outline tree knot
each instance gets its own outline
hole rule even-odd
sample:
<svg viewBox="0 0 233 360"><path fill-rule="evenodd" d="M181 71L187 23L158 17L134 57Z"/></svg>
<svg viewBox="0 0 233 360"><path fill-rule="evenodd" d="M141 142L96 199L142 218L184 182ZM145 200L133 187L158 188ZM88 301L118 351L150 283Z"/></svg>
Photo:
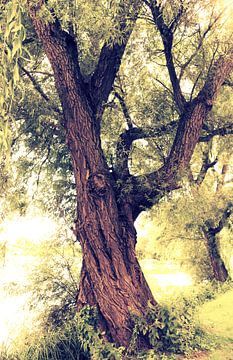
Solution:
<svg viewBox="0 0 233 360"><path fill-rule="evenodd" d="M109 184L105 175L101 173L95 173L89 176L87 184L88 188L90 194L95 196L98 197L102 197L106 194L107 190L108 192Z"/></svg>

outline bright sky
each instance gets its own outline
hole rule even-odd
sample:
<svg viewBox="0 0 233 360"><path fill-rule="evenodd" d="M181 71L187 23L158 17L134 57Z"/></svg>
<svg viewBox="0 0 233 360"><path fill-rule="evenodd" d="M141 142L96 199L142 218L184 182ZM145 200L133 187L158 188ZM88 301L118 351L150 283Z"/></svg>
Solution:
<svg viewBox="0 0 233 360"><path fill-rule="evenodd" d="M27 286L28 282L28 277L33 267L38 261L34 256L27 255L22 256L21 252L24 242L38 243L44 240L48 240L55 235L58 225L50 218L43 216L30 216L22 217L18 216L1 224L0 241L0 245L6 242L6 257L5 262L0 263L0 347L2 342L9 346L26 328L30 329L32 321L33 323L36 313L29 311L28 302L29 294L26 292L22 294L16 294L12 295L7 291L7 287L15 284L15 286ZM19 244L12 253L11 248L17 243Z"/></svg>
<svg viewBox="0 0 233 360"><path fill-rule="evenodd" d="M0 234L0 241L6 241L11 244L15 243L18 240L28 240L32 242L37 243L43 240L47 240L51 238L55 233L57 228L57 224L51 219L47 217L43 216L37 216L33 217L31 216L21 217L19 216L7 221L2 224L2 230Z"/></svg>

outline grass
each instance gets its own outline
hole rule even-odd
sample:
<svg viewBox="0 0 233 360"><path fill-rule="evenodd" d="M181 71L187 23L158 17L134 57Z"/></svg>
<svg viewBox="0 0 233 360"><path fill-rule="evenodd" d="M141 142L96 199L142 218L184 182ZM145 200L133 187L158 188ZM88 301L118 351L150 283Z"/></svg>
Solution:
<svg viewBox="0 0 233 360"><path fill-rule="evenodd" d="M205 351L198 352L187 358L189 360L233 360L233 288L225 293L220 295L215 299L206 303L200 307L200 311L198 313L198 321L203 329L217 339L216 341L217 345L216 349L207 352ZM178 273L179 269L167 264L161 264L160 262L152 261L142 261L141 263L145 276L156 299L161 303L165 303L170 300L175 299L178 294L182 294L186 296L191 292L195 293L195 285L193 286L179 284L178 281L173 284L169 283L167 287L161 286L158 281L158 276L161 275L163 276L172 273ZM184 359L181 357L177 357L177 359Z"/></svg>
<svg viewBox="0 0 233 360"><path fill-rule="evenodd" d="M198 351L187 357L171 354L156 358L156 359L177 360L233 360L233 328L232 324L233 314L233 288L225 293L218 295L216 299L208 302L201 306L198 315L197 321L206 332L212 335L210 337L209 349L211 349L212 339L216 339L217 347L210 351ZM204 290L211 293L212 289L210 284L204 283L201 285L193 284L191 277L183 272L178 265L167 262L156 261L157 260L142 260L141 263L146 278L156 298L161 305L175 304L179 307L179 295L183 296L187 299L195 298L196 294L202 294ZM64 358L64 351L67 359L78 359L79 353L75 354L77 342L77 334L67 328L67 332L69 336L59 333L45 338L42 343L35 346L33 339L28 339L27 355L25 352L25 358L21 353L18 359L28 359L32 360L50 359L43 355L48 352L54 353L59 353L57 357L49 357L54 360ZM18 358L12 358L4 355L0 348L0 358L9 360ZM155 360L154 354L148 360ZM60 353L62 353L62 357L58 357ZM206 345L206 339L203 340Z"/></svg>
<svg viewBox="0 0 233 360"><path fill-rule="evenodd" d="M222 336L222 337L231 339L233 342L233 289L226 293L219 296L215 299L203 305L199 313L199 321L207 330L216 335Z"/></svg>
<svg viewBox="0 0 233 360"><path fill-rule="evenodd" d="M199 359L212 360L233 360L233 295L233 289L224 294L220 295L215 299L203 305L200 310L198 315L199 321L201 325L205 330L214 335L219 337L218 341L220 346L216 349L207 354L199 356Z"/></svg>

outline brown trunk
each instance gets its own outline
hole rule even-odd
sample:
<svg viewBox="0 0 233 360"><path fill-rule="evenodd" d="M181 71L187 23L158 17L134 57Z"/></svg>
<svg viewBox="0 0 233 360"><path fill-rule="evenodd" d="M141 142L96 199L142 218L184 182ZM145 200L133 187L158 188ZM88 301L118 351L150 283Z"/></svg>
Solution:
<svg viewBox="0 0 233 360"><path fill-rule="evenodd" d="M211 232L211 230L204 230L205 240L206 238L206 244L209 256L211 266L214 279L218 281L223 282L227 281L229 279L229 275L224 263L224 262L221 257L218 246L217 242L216 235Z"/></svg>
<svg viewBox="0 0 233 360"><path fill-rule="evenodd" d="M78 201L77 207L78 219L76 223L76 233L82 247L84 257L81 278L80 289L77 301L79 309L88 304L97 306L102 318L102 327L106 327L112 340L121 345L128 346L132 330L130 324L130 317L132 313L142 315L147 307L148 303L156 304L138 263L135 253L136 233L133 223L131 207L125 202L119 207L116 201L112 180L101 149L100 138L95 128L95 119L86 99L79 96L77 91L71 91L75 84L71 84L69 97L65 99L62 93L61 98L66 105L64 112L66 121L67 139L72 158Z"/></svg>
<svg viewBox="0 0 233 360"><path fill-rule="evenodd" d="M100 133L93 104L84 86L77 61L78 56L76 43L70 35L63 31L58 23L46 24L36 16L37 8L32 6L30 11L38 35L41 40L54 72L55 84L62 104L67 143L71 154L77 194L77 207L78 219L76 223L76 233L83 250L83 261L80 288L77 300L78 309L87 304L96 306L100 312L102 325L108 332L108 337L118 344L127 346L131 340L132 326L130 322L131 314L143 315L149 303L156 304L142 272L135 253L136 235L132 217L132 207L125 197L121 204L117 203L114 190L115 185L107 165L101 148Z"/></svg>
<svg viewBox="0 0 233 360"><path fill-rule="evenodd" d="M88 112L82 113L78 112L77 117L80 122L78 128L73 121L67 123L67 135L72 157L78 197L78 220L76 226L77 236L81 244L84 255L79 295L77 301L79 309L86 304L97 306L103 321L102 326L107 328L111 339L119 344L128 346L131 335L130 314L142 315L147 307L149 302L155 304L153 297L142 273L135 254L136 233L133 223L130 207L125 202L120 210L116 201L110 176L100 148L100 141L95 132L91 130L92 120ZM86 139L87 132L92 135L83 147L81 139ZM81 132L85 133L80 137ZM82 165L80 170L80 162Z"/></svg>
<svg viewBox="0 0 233 360"><path fill-rule="evenodd" d="M84 257L81 278L80 289L77 301L79 309L86 304L97 306L102 318L102 326L107 328L111 339L121 345L128 346L132 330L130 324L130 317L132 313L142 316L149 303L156 304L141 270L135 254L136 232L133 223L131 206L125 201L121 205L117 204L113 186L114 184L102 153L99 132L95 127L95 118L86 98L80 95L71 80L68 98L65 93L59 94L64 105L64 113L66 122L67 140L72 159L78 200L77 208L78 218L76 225L76 233L82 247ZM62 88L59 78L57 88Z"/></svg>
<svg viewBox="0 0 233 360"><path fill-rule="evenodd" d="M68 98L61 94L61 99L64 104L64 113L66 121L67 141L71 153L76 184L78 202L77 207L78 219L76 225L76 233L82 247L84 257L78 301L78 309L87 304L97 306L103 322L102 326L107 328L111 339L119 344L127 346L130 340L132 330L130 326L130 317L132 313L142 315L150 302L156 304L138 263L135 253L136 233L133 223L130 204L125 201L120 208L116 201L112 180L101 149L99 133L95 128L95 119L86 99L75 91L75 84L71 81L69 94ZM62 86L59 80L58 89Z"/></svg>

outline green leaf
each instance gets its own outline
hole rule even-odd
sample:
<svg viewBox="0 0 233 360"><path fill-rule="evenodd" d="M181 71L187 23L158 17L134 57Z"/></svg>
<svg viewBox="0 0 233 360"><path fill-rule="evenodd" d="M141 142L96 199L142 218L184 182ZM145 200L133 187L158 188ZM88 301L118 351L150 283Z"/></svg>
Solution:
<svg viewBox="0 0 233 360"><path fill-rule="evenodd" d="M8 23L9 23L14 19L17 14L18 10L18 4L17 4L13 2L12 3L12 7L8 9L7 22Z"/></svg>
<svg viewBox="0 0 233 360"><path fill-rule="evenodd" d="M12 31L15 31L14 27L18 24L17 23L16 21L12 21L11 23L7 23L6 26L4 34L4 39L7 40L8 40L9 36Z"/></svg>
<svg viewBox="0 0 233 360"><path fill-rule="evenodd" d="M18 82L20 78L19 73L19 67L17 62L14 67L13 73L13 77L14 83Z"/></svg>
<svg viewBox="0 0 233 360"><path fill-rule="evenodd" d="M20 38L16 38L13 43L12 54L12 60L18 51L21 53L22 51L22 43Z"/></svg>

